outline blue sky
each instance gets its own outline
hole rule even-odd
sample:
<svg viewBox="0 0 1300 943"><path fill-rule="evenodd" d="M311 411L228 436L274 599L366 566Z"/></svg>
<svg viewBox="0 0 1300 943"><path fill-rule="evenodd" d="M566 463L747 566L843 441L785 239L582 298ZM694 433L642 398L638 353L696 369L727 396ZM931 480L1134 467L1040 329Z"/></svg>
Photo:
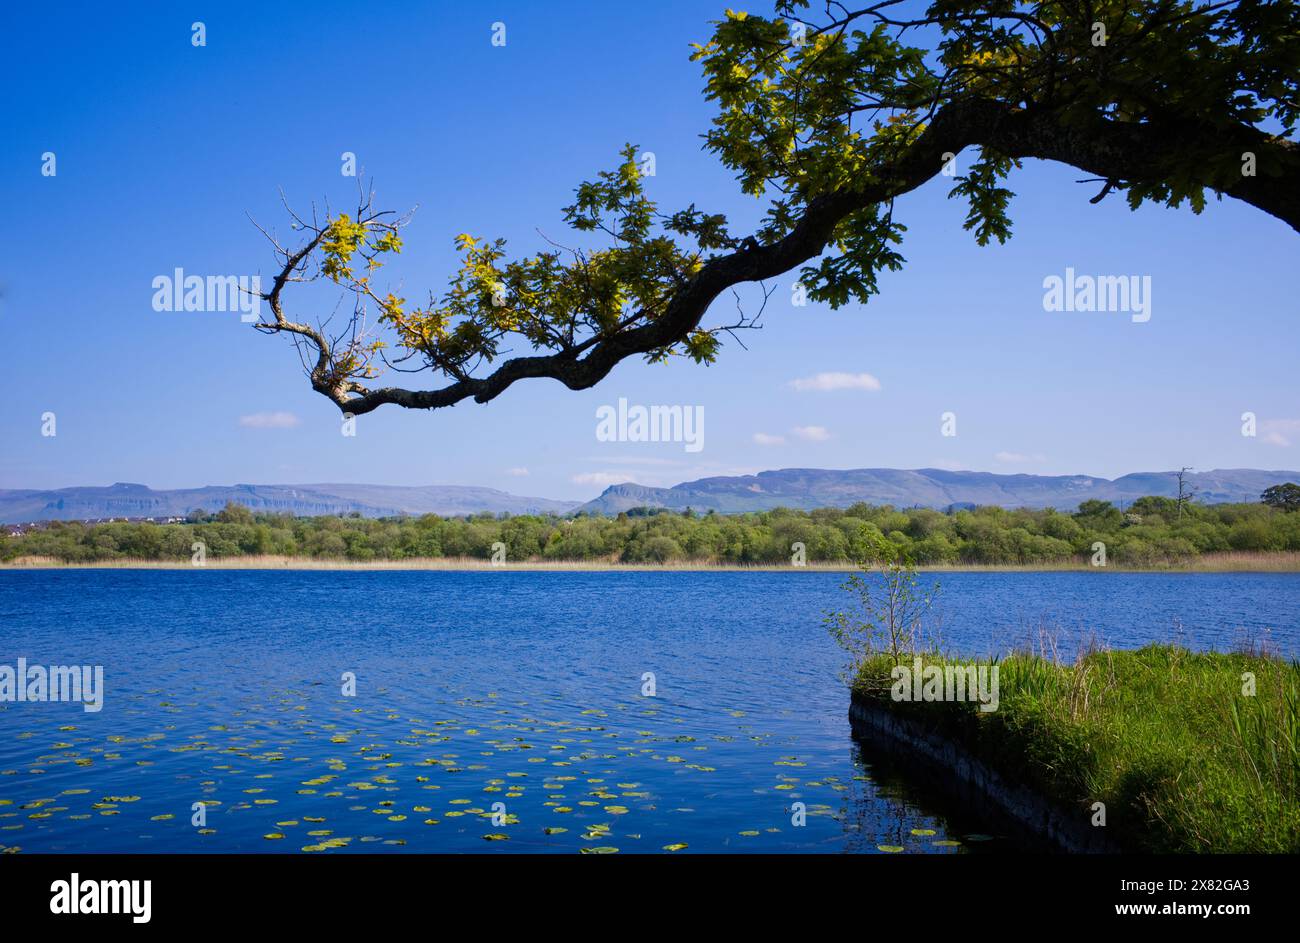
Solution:
<svg viewBox="0 0 1300 943"><path fill-rule="evenodd" d="M386 407L360 418L355 438L341 436L338 409L309 388L287 339L259 335L232 314L154 312L151 279L180 267L193 274L271 274L275 260L245 214L288 235L278 187L299 210L323 199L348 206L356 183L340 174L340 153L354 151L387 208L419 207L391 276L411 299L442 288L455 265L455 233L505 237L522 254L563 233L560 216L575 184L611 164L624 141L654 152L658 171L647 187L664 209L696 204L747 221L758 209L700 144L712 113L687 44L706 38L722 2L502 4L134 4L127 13L99 4L14 7L1 42L7 144L0 152L0 195L7 212L0 294L8 379L0 426L0 488L47 488L136 480L158 488L230 483L374 482L478 484L539 496L588 498L616 479L656 484L782 467L927 467L1106 476L1180 466L1300 468L1300 407L1294 345L1296 235L1283 224L1233 200L1212 204L1202 215L1150 206L1132 214L1120 199L1089 205L1097 185L1074 182L1085 174L1060 165L1030 164L1012 179L1015 233L1008 245L980 248L960 226L965 210L940 179L900 201L896 213L909 227L904 271L884 276L880 298L839 310L790 304L792 275L777 281L763 323L712 366L623 364L599 387L576 394L546 380L519 383L493 402L425 413ZM1042 279L1071 267L1081 274L1142 274L1152 278L1151 320L1135 324L1126 313L1044 312ZM681 444L597 442L595 409L618 401L704 407L705 448L689 454ZM800 390L794 382L827 373L870 374L879 389ZM190 45L193 21L206 23L207 47ZM957 436L941 436L941 413L957 414ZM1244 411L1257 414L1259 435L1241 436ZM57 177L40 175L44 152L56 153ZM506 23L506 47L490 44L494 21ZM57 436L41 435L44 412L56 413Z"/></svg>

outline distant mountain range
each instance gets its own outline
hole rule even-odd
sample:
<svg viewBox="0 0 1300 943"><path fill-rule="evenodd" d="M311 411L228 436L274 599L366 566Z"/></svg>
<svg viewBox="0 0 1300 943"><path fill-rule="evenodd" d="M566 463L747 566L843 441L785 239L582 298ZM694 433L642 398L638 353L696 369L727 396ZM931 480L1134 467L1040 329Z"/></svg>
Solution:
<svg viewBox="0 0 1300 943"><path fill-rule="evenodd" d="M54 490L0 490L0 523L115 518L182 517L197 508L215 512L232 500L255 511L288 513L296 516L358 514L367 517L432 514L455 516L485 512L514 514L581 511L608 515L640 507L737 513L783 507L802 509L846 506L858 502L939 508L982 505L1070 510L1088 498L1127 503L1145 495L1177 496L1175 472L1139 472L1113 480L1087 476L1010 475L968 471L871 469L784 469L743 476L706 478L660 489L631 483L610 486L596 499L587 503L520 496L484 487L437 485L411 487L358 484L261 485L210 486L175 490L154 490L142 484L119 483L106 487L79 487ZM1188 480L1200 502L1255 502L1266 487L1286 481L1300 481L1300 472L1230 469L1188 474Z"/></svg>
<svg viewBox="0 0 1300 943"><path fill-rule="evenodd" d="M85 520L118 517L157 517L184 516L194 509L217 511L232 501L261 512L283 512L298 516L349 514L355 512L367 517L432 514L455 516L484 512L522 514L526 513L565 512L575 507L576 502L517 496L496 489L468 486L422 486L410 487L358 484L256 485L211 486L176 490L154 490L142 484L119 483L106 487L78 487L47 491L29 490L0 490L0 523L18 523L45 520Z"/></svg>
<svg viewBox="0 0 1300 943"><path fill-rule="evenodd" d="M1144 495L1177 496L1176 472L1148 472L1129 474L1114 480L1087 476L1052 476L930 469L908 470L882 469L827 470L821 469L784 469L747 476L705 478L662 489L628 483L611 486L599 497L579 508L590 513L612 514L641 506L735 513L783 507L802 509L846 506L858 502L906 507L919 506L943 509L951 506L996 505L1007 507L1072 509L1087 499L1129 502ZM1187 480L1198 500L1210 503L1258 501L1263 489L1284 481L1300 481L1300 472L1230 469L1188 474Z"/></svg>

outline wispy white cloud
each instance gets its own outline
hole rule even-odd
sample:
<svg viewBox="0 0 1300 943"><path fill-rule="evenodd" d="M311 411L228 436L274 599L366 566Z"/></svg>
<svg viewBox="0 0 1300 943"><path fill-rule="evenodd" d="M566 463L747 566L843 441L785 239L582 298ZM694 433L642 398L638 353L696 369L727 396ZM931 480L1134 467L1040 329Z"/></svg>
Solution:
<svg viewBox="0 0 1300 943"><path fill-rule="evenodd" d="M1300 436L1300 419L1267 419L1259 423L1263 441L1269 444L1282 447L1290 447Z"/></svg>
<svg viewBox="0 0 1300 943"><path fill-rule="evenodd" d="M825 427L814 425L794 427L790 432L795 436L806 441L810 441L817 442L829 440L831 436L829 432Z"/></svg>
<svg viewBox="0 0 1300 943"><path fill-rule="evenodd" d="M758 432L753 434L753 440L757 445L767 446L782 445L786 441L784 436Z"/></svg>
<svg viewBox="0 0 1300 943"><path fill-rule="evenodd" d="M594 485L602 487L636 481L636 476L629 472L586 472L573 475L570 480L575 484L586 485Z"/></svg>
<svg viewBox="0 0 1300 943"><path fill-rule="evenodd" d="M300 420L295 414L287 412L265 412L244 415L239 418L239 425L246 428L263 429L283 429L292 428L300 425Z"/></svg>
<svg viewBox="0 0 1300 943"><path fill-rule="evenodd" d="M515 477L524 477L529 476L530 473L528 468L524 467L514 467L506 470L507 475Z"/></svg>
<svg viewBox="0 0 1300 943"><path fill-rule="evenodd" d="M585 456L580 460L594 462L602 464L613 464L621 467L682 466L687 464L680 460L641 456L624 456L618 457L596 456Z"/></svg>
<svg viewBox="0 0 1300 943"><path fill-rule="evenodd" d="M880 381L870 373L822 372L809 377L792 380L786 385L797 392L829 392L845 390L879 391L881 387Z"/></svg>
<svg viewBox="0 0 1300 943"><path fill-rule="evenodd" d="M994 457L995 461L1002 464L1018 464L1041 463L1046 461L1046 456L1039 453L1028 454L1006 451L998 451Z"/></svg>

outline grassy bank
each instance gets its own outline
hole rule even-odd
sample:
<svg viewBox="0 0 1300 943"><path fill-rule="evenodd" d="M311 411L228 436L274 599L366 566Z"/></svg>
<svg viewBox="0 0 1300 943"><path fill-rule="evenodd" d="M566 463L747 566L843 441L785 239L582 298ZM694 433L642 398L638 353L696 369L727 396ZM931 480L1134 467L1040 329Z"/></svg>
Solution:
<svg viewBox="0 0 1300 943"><path fill-rule="evenodd" d="M853 697L928 724L1010 779L1029 786L1091 821L1093 802L1105 803L1107 836L1127 851L1300 853L1300 664L1260 654L1193 653L1175 646L1150 646L1137 651L1094 650L1067 664L1039 654L1020 653L1000 660L998 709L982 713L973 701L895 702L890 692L893 655L875 654L863 661L853 684ZM1254 675L1255 694L1243 694L1245 673ZM925 665L946 663L942 658L925 658Z"/></svg>
<svg viewBox="0 0 1300 943"><path fill-rule="evenodd" d="M422 557L365 561L270 554L207 556L203 569L366 570L488 570L575 571L731 571L746 572L791 571L853 572L858 567L845 562L811 562L799 567L789 564L744 564L702 561L681 561L629 563L613 558L569 561L538 558L496 566L478 557ZM1300 572L1300 552L1207 554L1175 564L1165 562L1142 566L1110 564L1103 568L1080 562L1023 564L957 564L924 566L923 572L1147 572ZM0 563L0 570L46 568L195 569L189 557L174 559L116 558L107 560L66 562L53 556L22 556Z"/></svg>

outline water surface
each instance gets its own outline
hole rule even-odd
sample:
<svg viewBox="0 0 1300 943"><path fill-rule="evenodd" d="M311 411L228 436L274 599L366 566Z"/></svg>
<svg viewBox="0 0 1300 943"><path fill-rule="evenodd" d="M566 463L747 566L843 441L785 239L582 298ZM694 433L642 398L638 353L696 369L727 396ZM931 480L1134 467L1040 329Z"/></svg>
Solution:
<svg viewBox="0 0 1300 943"><path fill-rule="evenodd" d="M841 574L821 572L542 572L49 570L0 572L0 663L104 665L106 693L100 714L69 704L0 704L0 846L28 851L302 852L332 854L362 851L663 851L880 851L954 853L1000 847L971 821L855 744L848 727L840 654L820 622L824 610L845 605ZM1088 635L1122 648L1160 640L1223 650L1248 633L1293 656L1300 647L1300 574L942 573L941 631L950 647L972 655L1003 651L1049 628L1065 657ZM357 678L354 698L341 693L346 671ZM654 675L655 697L643 694L647 672ZM203 825L192 822L198 802L206 803Z"/></svg>

